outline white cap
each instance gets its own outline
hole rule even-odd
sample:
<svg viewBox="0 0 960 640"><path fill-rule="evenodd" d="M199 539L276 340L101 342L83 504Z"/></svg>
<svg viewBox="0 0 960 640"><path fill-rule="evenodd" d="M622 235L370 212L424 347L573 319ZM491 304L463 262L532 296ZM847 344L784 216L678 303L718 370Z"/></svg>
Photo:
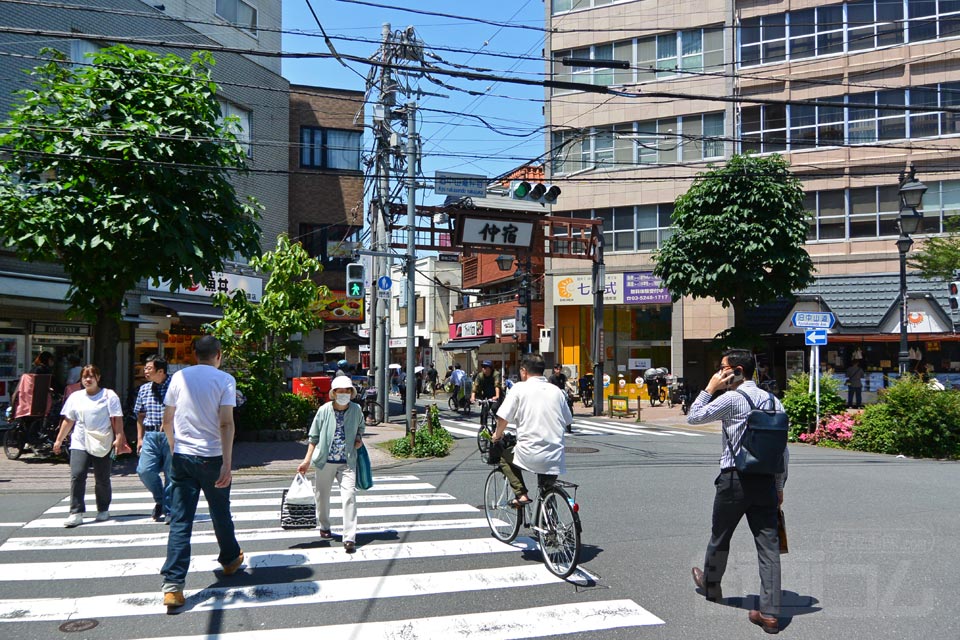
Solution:
<svg viewBox="0 0 960 640"><path fill-rule="evenodd" d="M351 378L344 376L338 376L333 379L331 386L331 390L346 389L353 390L354 388Z"/></svg>

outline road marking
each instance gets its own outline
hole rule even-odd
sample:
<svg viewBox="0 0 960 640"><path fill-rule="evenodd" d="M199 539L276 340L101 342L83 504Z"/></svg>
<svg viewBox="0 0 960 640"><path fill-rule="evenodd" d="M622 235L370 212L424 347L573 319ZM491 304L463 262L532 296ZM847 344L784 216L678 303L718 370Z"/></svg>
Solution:
<svg viewBox="0 0 960 640"><path fill-rule="evenodd" d="M469 638L473 640L505 640L542 637L638 626L663 625L664 621L632 601L624 599L549 606L468 614L323 626L247 631L210 635L182 636L158 638L153 640L284 640L293 635L303 634L309 637L324 637L347 638L351 640L382 640L386 638L403 638L407 640L445 640L453 638Z"/></svg>
<svg viewBox="0 0 960 640"><path fill-rule="evenodd" d="M520 538L512 546L486 536L485 538L398 543L370 544L358 547L348 560L339 546L271 552L254 552L246 555L245 564L247 570L273 569L315 565L339 564L349 562L482 555L537 550L537 544L531 538ZM107 579L136 576L157 575L164 564L164 557L126 559L0 564L0 581L33 581L40 575L45 580L80 580L93 577ZM212 571L218 567L217 554L192 556L188 572Z"/></svg>
<svg viewBox="0 0 960 640"><path fill-rule="evenodd" d="M72 536L30 537L9 538L0 547L0 552L15 551L105 548L132 545L138 547L167 546L168 528L158 525L159 533ZM489 528L486 518L466 518L410 521L359 523L357 529L359 535L372 534L464 529ZM284 540L307 539L318 539L318 529L283 530L276 526L271 528L235 529L238 542L273 539ZM191 539L192 546L217 543L214 531L195 531ZM339 532L341 528L333 527L334 533Z"/></svg>
<svg viewBox="0 0 960 640"><path fill-rule="evenodd" d="M382 507L358 508L358 518L368 517L399 516L423 514L478 512L476 507L464 504L453 504L451 505L417 505L401 507ZM279 504L276 509L269 511L244 511L233 513L233 522L270 521L279 521ZM96 523L97 528L103 527L141 525L157 525L151 517L131 516L117 516L103 522ZM24 529L51 528L63 528L62 520L58 518L39 518L24 525ZM210 522L210 514L197 514L194 523ZM331 509L331 517L342 518L342 509ZM95 523L93 517L84 518L84 525Z"/></svg>
<svg viewBox="0 0 960 640"><path fill-rule="evenodd" d="M457 427L453 427L445 424L444 428L449 432L454 434L461 435L467 437L475 437L479 429L476 431L471 431L466 429L462 429Z"/></svg>
<svg viewBox="0 0 960 640"><path fill-rule="evenodd" d="M0 527L5 527L16 528L24 526L27 523L23 522L0 522Z"/></svg>
<svg viewBox="0 0 960 640"><path fill-rule="evenodd" d="M444 493L414 494L397 494L367 495L359 491L356 496L357 503L406 502L415 502L441 500L456 500L454 496ZM239 507L272 507L280 508L280 495L269 498L258 498L234 500L231 495L230 505L232 509ZM142 503L132 502L123 502L111 503L110 512L137 511L151 512L154 507L155 503L151 501ZM69 513L70 505L57 505L48 509L44 514ZM96 511L96 504L94 500L86 502L87 511ZM206 501L201 497L197 507L204 510L208 508ZM331 498L331 503L342 503L342 497L334 494Z"/></svg>
<svg viewBox="0 0 960 640"><path fill-rule="evenodd" d="M391 483L390 481L401 477L385 478L383 483L377 484L378 478L374 479L375 485L365 492L378 491L376 492L391 491L415 490L422 491L436 488L429 483L419 482L402 484ZM251 489L243 489L231 488L231 499L237 496L252 495L275 494L279 496L287 487L275 487ZM127 492L114 492L112 501L139 499L152 499L152 494L146 491L131 491ZM60 501L64 503L69 503L71 499L69 496ZM333 493L337 493L339 489L335 488Z"/></svg>
<svg viewBox="0 0 960 640"><path fill-rule="evenodd" d="M642 427L634 427L626 425L612 425L608 423L600 424L589 422L581 422L575 421L573 425L607 432L616 435L649 435L670 437L674 436Z"/></svg>
<svg viewBox="0 0 960 640"><path fill-rule="evenodd" d="M379 575L368 577L266 584L235 588L212 587L200 590L185 591L186 605L177 612L204 612L274 606L306 605L403 597L482 591L486 593L492 590L565 583L540 564L514 567L398 575ZM167 613L160 591L116 594L69 598L39 598L16 600L0 600L0 622L27 622L65 620L77 618L104 618ZM498 613L493 612L483 614L488 621L496 620Z"/></svg>

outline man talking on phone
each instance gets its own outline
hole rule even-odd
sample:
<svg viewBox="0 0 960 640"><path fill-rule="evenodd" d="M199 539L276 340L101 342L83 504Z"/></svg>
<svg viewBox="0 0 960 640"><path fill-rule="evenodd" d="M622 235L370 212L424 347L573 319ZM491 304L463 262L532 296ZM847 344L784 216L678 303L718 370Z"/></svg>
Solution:
<svg viewBox="0 0 960 640"><path fill-rule="evenodd" d="M736 470L734 457L740 448L751 406L743 394L748 396L755 406L761 406L772 398L777 411L784 410L779 400L756 386L752 379L755 368L754 356L747 350L734 349L724 352L720 367L691 405L687 419L689 424L703 424L718 420L722 422L720 472L715 481L716 492L712 516L712 533L706 551L703 569L696 567L692 570L694 583L710 601L722 601L721 581L726 568L731 537L745 514L757 547L761 588L758 610L750 610L748 619L768 633L778 633L781 602L781 573L778 528L778 507L782 503L789 453L784 449L784 473L774 475L741 474Z"/></svg>

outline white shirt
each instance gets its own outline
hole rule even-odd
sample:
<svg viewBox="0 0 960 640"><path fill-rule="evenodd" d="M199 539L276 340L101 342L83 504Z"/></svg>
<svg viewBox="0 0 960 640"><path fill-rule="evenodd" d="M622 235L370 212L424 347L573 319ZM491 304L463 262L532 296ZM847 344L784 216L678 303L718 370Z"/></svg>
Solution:
<svg viewBox="0 0 960 640"><path fill-rule="evenodd" d="M115 392L109 389L101 388L96 394L90 395L83 389L70 394L60 414L75 422L71 437L70 449L86 451L85 440L85 434L86 430L94 431L102 433L112 433L111 417L123 417L121 402Z"/></svg>
<svg viewBox="0 0 960 640"><path fill-rule="evenodd" d="M209 365L200 364L174 372L164 400L164 405L176 408L174 419L174 453L209 457L222 456L222 446L219 411L221 406L236 406L236 382L234 377Z"/></svg>
<svg viewBox="0 0 960 640"><path fill-rule="evenodd" d="M563 442L565 427L572 423L572 416L564 393L542 376L532 377L515 384L506 396L496 416L517 425L517 443L514 449L514 465L535 473L559 475L565 472L564 446Z"/></svg>

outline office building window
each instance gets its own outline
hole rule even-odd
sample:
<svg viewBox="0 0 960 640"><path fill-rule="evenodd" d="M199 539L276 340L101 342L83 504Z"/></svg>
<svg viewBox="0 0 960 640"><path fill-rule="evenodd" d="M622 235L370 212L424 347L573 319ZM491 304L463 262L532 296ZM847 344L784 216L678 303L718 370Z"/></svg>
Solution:
<svg viewBox="0 0 960 640"><path fill-rule="evenodd" d="M300 163L302 167L346 171L361 171L360 162L362 139L362 132L350 130L330 129L315 127L301 127L301 140Z"/></svg>
<svg viewBox="0 0 960 640"><path fill-rule="evenodd" d="M221 122L225 123L225 127L236 136L237 140L243 147L247 156L252 158L251 129L251 112L231 103L218 99L218 101L221 111Z"/></svg>
<svg viewBox="0 0 960 640"><path fill-rule="evenodd" d="M257 8L252 4L243 0L216 0L216 14L233 25L253 35L257 34Z"/></svg>

